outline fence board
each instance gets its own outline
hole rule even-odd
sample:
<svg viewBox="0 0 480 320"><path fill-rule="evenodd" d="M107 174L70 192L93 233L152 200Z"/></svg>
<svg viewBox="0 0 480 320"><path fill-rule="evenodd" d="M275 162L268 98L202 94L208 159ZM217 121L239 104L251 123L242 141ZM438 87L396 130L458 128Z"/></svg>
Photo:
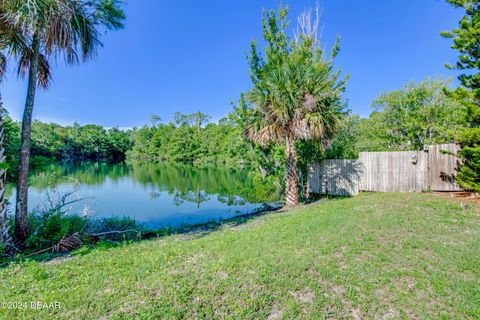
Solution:
<svg viewBox="0 0 480 320"><path fill-rule="evenodd" d="M423 151L377 152L361 152L358 160L324 160L321 164L316 163L311 165L308 182L310 191L314 193L333 195L355 195L360 191L395 192L419 192L429 189L435 191L460 191L461 189L455 182L454 176L460 160L454 155L461 149L457 144L427 145Z"/></svg>
<svg viewBox="0 0 480 320"><path fill-rule="evenodd" d="M363 173L360 178L360 190L365 191L374 191L387 192L404 191L409 192L422 191L424 186L423 169L427 162L426 159L427 155L422 151L413 151L409 152L364 152L360 154L359 160L363 167Z"/></svg>
<svg viewBox="0 0 480 320"><path fill-rule="evenodd" d="M310 192L314 193L330 195L352 196L358 194L359 190L359 177L361 170L359 162L355 160L333 159L325 160L321 164L316 163L310 166L309 179L308 178Z"/></svg>
<svg viewBox="0 0 480 320"><path fill-rule="evenodd" d="M428 146L429 159L427 175L430 189L434 191L462 191L461 187L455 182L455 178L456 170L460 164L460 159L454 156L460 149L460 146L455 144L445 144L441 145L434 145Z"/></svg>

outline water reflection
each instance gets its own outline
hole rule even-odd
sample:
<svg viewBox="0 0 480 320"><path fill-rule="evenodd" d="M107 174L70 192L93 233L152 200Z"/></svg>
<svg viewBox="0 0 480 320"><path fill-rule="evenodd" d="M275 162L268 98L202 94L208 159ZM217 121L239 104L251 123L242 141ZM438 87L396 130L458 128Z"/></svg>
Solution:
<svg viewBox="0 0 480 320"><path fill-rule="evenodd" d="M268 204L277 204L279 197L275 192L264 193L266 186L256 185L246 171L219 167L204 168L167 164L149 164L65 163L50 166L46 172L33 177L30 182L29 201L30 208L41 208L45 201L45 196L54 184L60 193L73 189L76 180L82 185L77 197L90 199L70 206L71 212L77 214L88 212L96 217L129 216L152 226L174 225L196 223L233 217L234 215L252 212L261 208ZM10 198L14 198L14 189Z"/></svg>

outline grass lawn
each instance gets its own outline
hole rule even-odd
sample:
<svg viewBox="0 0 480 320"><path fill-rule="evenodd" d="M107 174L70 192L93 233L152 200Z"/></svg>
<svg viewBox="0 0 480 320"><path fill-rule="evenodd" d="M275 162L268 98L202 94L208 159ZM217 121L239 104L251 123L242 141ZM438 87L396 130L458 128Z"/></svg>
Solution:
<svg viewBox="0 0 480 320"><path fill-rule="evenodd" d="M179 235L106 249L99 249L61 261L51 261L47 263L27 262L0 269L0 302L59 301L62 309L24 310L0 309L0 319L180 319L254 318L267 319L322 319L326 318L369 319L439 319L480 318L480 215L475 208L463 209L459 204L433 194L378 194L370 193L347 199L328 200L288 212L267 214L234 227L229 226L205 235Z"/></svg>

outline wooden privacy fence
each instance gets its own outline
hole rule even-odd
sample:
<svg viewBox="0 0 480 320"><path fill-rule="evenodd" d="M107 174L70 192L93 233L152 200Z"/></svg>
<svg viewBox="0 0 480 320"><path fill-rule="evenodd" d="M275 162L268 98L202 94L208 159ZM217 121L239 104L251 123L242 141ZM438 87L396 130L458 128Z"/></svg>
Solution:
<svg viewBox="0 0 480 320"><path fill-rule="evenodd" d="M427 145L423 151L377 152L361 152L358 160L325 160L321 163L312 164L309 169L308 185L309 191L313 193L333 195L356 195L360 191L395 192L401 191L408 192L419 192L424 190L441 191L460 191L461 189L455 182L454 176L460 160L454 155L461 149L457 144Z"/></svg>

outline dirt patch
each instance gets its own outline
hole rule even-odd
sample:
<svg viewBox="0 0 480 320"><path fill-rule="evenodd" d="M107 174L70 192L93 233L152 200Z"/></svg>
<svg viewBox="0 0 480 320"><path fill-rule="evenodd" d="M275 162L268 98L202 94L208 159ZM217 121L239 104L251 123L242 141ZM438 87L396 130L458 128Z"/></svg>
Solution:
<svg viewBox="0 0 480 320"><path fill-rule="evenodd" d="M400 317L400 315L398 311L392 308L390 308L381 318L382 320L395 319L396 319Z"/></svg>
<svg viewBox="0 0 480 320"><path fill-rule="evenodd" d="M362 318L361 319L361 314L359 309L354 309L352 310L352 314L351 314L353 319L356 320L361 320Z"/></svg>
<svg viewBox="0 0 480 320"><path fill-rule="evenodd" d="M309 288L306 289L302 291L293 292L292 294L296 301L297 301L301 303L308 303L308 304L313 302L315 295L313 291Z"/></svg>
<svg viewBox="0 0 480 320"><path fill-rule="evenodd" d="M72 256L64 256L56 258L55 258L46 262L47 265L56 265L62 263L66 261L72 260L76 257Z"/></svg>
<svg viewBox="0 0 480 320"><path fill-rule="evenodd" d="M273 306L271 311L268 317L268 320L274 320L281 319L283 315L284 312L282 307L280 304L276 303Z"/></svg>
<svg viewBox="0 0 480 320"><path fill-rule="evenodd" d="M436 196L446 198L459 204L463 209L467 209L472 206L475 207L476 211L480 213L480 195L477 194L472 192L467 192L464 191L460 192L436 192L432 193Z"/></svg>

